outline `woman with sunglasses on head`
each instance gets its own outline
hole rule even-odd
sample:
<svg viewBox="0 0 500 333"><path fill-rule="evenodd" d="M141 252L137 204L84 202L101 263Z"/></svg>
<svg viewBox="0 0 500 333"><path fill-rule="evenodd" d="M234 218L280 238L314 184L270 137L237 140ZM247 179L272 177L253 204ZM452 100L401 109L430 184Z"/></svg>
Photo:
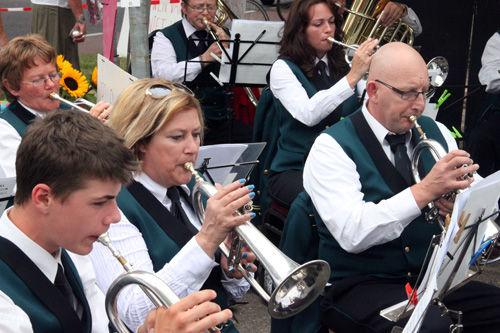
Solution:
<svg viewBox="0 0 500 333"><path fill-rule="evenodd" d="M117 197L118 205L124 215L122 221L112 227L109 232L113 244L134 264L134 268L154 273L163 280L181 297L201 289L214 289L217 293L216 302L223 308L227 307L226 291L234 299L243 296L250 287L239 273L228 272L226 259L217 252L220 243L227 241L228 233L237 226L252 218L256 214L235 216L235 211L251 200L253 186L244 186L244 180L234 182L224 187L217 185L218 193L208 200L204 222L200 224L190 202L188 185L193 175L183 167L188 162L195 163L203 134L203 119L199 103L187 87L160 79L142 79L134 82L121 93L108 123L125 141L126 146L133 150L137 160L141 161L141 171L134 176L134 181ZM118 310L125 323L133 330L145 319L148 312L153 306L139 287L124 290L118 302ZM115 278L123 273L123 269L103 245L96 245L90 256L96 270L97 284L105 292ZM246 248L243 257L243 263L249 271L255 272L254 254ZM229 322L222 332L236 332L233 323Z"/></svg>
<svg viewBox="0 0 500 333"><path fill-rule="evenodd" d="M302 173L305 156L317 135L326 128L332 125L343 117L355 111L359 106L355 93L356 86L368 70L372 55L372 51L379 42L375 40L369 40L363 43L355 53L350 70L345 60L343 48L327 40L332 37L342 41L341 17L333 0L298 0L292 4L284 29L283 37L280 44L279 58L271 67L269 84L273 97L273 104L277 114L279 133L277 151L271 163L269 177L269 194L276 202L287 208L299 193L303 190L302 181ZM277 128L268 128L274 132Z"/></svg>

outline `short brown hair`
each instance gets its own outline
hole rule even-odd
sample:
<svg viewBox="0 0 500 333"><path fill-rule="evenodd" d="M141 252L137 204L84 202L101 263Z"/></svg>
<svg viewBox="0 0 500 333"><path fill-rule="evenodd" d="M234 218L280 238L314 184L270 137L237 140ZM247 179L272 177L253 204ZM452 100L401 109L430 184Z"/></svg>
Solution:
<svg viewBox="0 0 500 333"><path fill-rule="evenodd" d="M5 86L4 81L7 81L11 89L15 90L19 90L24 70L31 68L34 64L35 59L39 58L46 62L53 62L57 69L57 55L55 49L47 42L45 38L37 34L28 34L28 35L12 39L8 44L0 49L0 86L5 93L9 101L12 102L17 98L11 94Z"/></svg>
<svg viewBox="0 0 500 333"><path fill-rule="evenodd" d="M315 70L315 61L316 55L315 51L310 45L307 39L306 33L306 29L309 24L309 9L316 4L325 3L335 17L335 31L334 38L339 41L343 40L344 34L341 29L343 20L338 11L339 7L331 0L295 0L292 4L286 21L284 27L283 36L280 42L280 49L279 53L280 57L289 60L301 68L308 78L312 78ZM349 68L346 61L345 62L343 47L336 44L334 44L331 50L327 52L330 72L334 78L338 79L343 76L348 72Z"/></svg>
<svg viewBox="0 0 500 333"><path fill-rule="evenodd" d="M161 79L140 79L129 85L119 96L116 103L113 107L109 122L109 126L114 129L117 134L124 138L126 146L132 150L137 160L141 160L139 145L147 143L155 133L159 131L175 114L194 107L197 111L202 130L204 125L202 112L199 102L194 95L175 89L164 98L156 99L145 95L147 89L155 85L164 85L169 86L171 82Z"/></svg>
<svg viewBox="0 0 500 333"><path fill-rule="evenodd" d="M59 110L48 114L43 118L38 117L27 129L18 148L16 160L17 190L15 197L15 204L22 205L30 201L33 188L38 184L45 184L49 186L54 196L64 201L74 192L85 187L88 180L93 179L108 179L118 181L125 185L132 179L132 172L137 171L138 165L134 160L132 152L123 145L123 140L116 135L112 130L90 115L81 111Z"/></svg>

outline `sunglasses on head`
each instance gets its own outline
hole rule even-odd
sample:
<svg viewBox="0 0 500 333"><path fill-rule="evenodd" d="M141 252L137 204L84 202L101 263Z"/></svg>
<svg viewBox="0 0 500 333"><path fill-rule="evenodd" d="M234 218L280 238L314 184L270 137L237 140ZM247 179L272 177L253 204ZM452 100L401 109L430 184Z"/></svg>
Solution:
<svg viewBox="0 0 500 333"><path fill-rule="evenodd" d="M166 84L156 84L146 89L145 95L148 96L158 99L164 98L174 90L179 90L186 93L193 95L195 94L187 87L179 83L173 82L172 83Z"/></svg>

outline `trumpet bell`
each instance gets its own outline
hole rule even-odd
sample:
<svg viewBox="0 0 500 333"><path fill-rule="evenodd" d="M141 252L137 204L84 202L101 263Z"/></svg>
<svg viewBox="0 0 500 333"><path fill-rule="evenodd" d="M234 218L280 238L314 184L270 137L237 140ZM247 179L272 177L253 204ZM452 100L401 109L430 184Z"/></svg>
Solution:
<svg viewBox="0 0 500 333"><path fill-rule="evenodd" d="M436 88L441 86L447 78L449 71L449 65L447 59L441 56L437 56L430 60L427 64L427 66L430 78L430 82L431 86Z"/></svg>

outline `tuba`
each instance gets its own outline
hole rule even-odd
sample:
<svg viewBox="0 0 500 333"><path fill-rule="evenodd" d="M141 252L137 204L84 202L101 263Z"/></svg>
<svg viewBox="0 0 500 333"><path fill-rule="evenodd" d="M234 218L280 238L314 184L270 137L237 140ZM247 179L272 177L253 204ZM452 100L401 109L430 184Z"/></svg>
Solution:
<svg viewBox="0 0 500 333"><path fill-rule="evenodd" d="M329 278L330 270L328 263L322 260L314 260L302 265L297 264L278 249L251 223L248 221L233 230L233 242L230 250L222 243L220 247L222 253L227 256L229 269L237 269L268 304L268 311L271 317L278 319L288 318L300 312L312 303L322 292ZM275 287L274 291L270 297L258 283L242 266L239 262L240 249L244 241L248 245L269 273ZM202 179L195 169L192 163L188 162L184 167L192 173L196 181L192 194L193 206L201 222L204 220L204 209L201 196L210 197L218 191L215 187ZM244 215L245 211L237 210L237 214Z"/></svg>
<svg viewBox="0 0 500 333"><path fill-rule="evenodd" d="M382 12L389 0L371 0L367 1L361 0L354 0L350 9L345 9L348 13L346 18L342 26L342 29L345 35L344 42L349 45L356 44L358 45L370 38L378 38L381 44L398 41L411 45L413 45L414 39L413 29L399 18L392 26L385 27L381 24L380 19L375 18ZM337 5L341 6L338 2Z"/></svg>

